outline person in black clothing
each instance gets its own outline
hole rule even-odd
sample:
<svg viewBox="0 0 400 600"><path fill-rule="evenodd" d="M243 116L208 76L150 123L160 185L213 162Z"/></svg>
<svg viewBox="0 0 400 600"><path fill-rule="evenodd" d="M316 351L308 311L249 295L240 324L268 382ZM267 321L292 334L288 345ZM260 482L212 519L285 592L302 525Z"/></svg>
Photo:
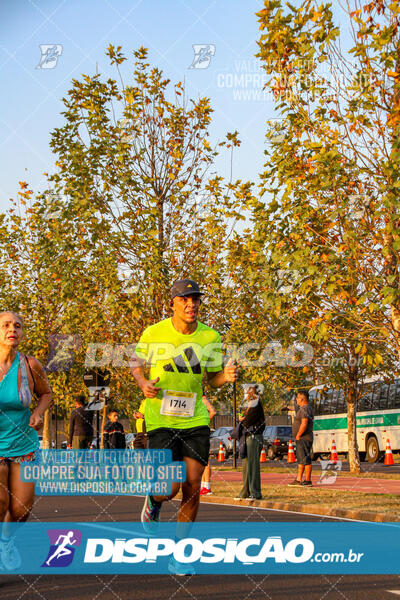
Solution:
<svg viewBox="0 0 400 600"><path fill-rule="evenodd" d="M104 449L124 449L126 446L124 429L122 425L118 420L118 413L115 409L109 410L108 418L109 420L104 429L103 438L103 445Z"/></svg>
<svg viewBox="0 0 400 600"><path fill-rule="evenodd" d="M264 411L261 402L262 386L255 384L247 384L244 387L244 396L247 407L244 415L239 418L241 426L241 435L245 436L245 452L246 456L242 462L242 468L243 486L237 498L241 499L245 498L254 500L262 498L261 488L260 465L259 461L263 443L262 435L265 427L265 420Z"/></svg>
<svg viewBox="0 0 400 600"><path fill-rule="evenodd" d="M295 486L300 485L307 486L312 486L311 478L312 466L311 454L313 442L313 428L314 414L312 408L309 404L309 395L307 390L302 390L297 393L296 402L299 408L293 421L292 428L292 433L296 443L296 455L298 466L297 478L288 485ZM306 476L303 481L303 474Z"/></svg>
<svg viewBox="0 0 400 600"><path fill-rule="evenodd" d="M70 418L68 447L75 449L87 449L89 448L93 438L93 427L92 423L93 419L93 411L89 411L85 410L85 396L80 395L76 397L75 406L75 410L72 411Z"/></svg>

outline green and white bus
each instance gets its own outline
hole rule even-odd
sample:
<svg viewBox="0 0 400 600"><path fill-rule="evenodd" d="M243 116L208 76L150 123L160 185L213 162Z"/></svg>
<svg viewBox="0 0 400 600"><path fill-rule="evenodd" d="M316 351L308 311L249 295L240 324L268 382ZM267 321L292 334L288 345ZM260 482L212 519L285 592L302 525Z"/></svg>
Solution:
<svg viewBox="0 0 400 600"><path fill-rule="evenodd" d="M361 387L356 413L357 442L361 460L375 462L381 459L385 451L387 438L389 438L392 452L400 451L400 378L388 383L381 380L372 379L364 381ZM315 411L313 452L315 458L321 455L328 455L331 449L332 439L334 439L338 453L347 453L348 449L347 418L347 407L342 390L333 389L323 385L312 387L310 393L310 403Z"/></svg>

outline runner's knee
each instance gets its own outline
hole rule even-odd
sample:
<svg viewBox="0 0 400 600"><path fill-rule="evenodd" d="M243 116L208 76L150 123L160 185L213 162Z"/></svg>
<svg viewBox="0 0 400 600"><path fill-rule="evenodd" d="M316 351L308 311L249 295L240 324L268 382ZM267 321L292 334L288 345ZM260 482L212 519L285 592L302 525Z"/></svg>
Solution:
<svg viewBox="0 0 400 600"><path fill-rule="evenodd" d="M25 507L21 507L12 510L10 507L9 511L10 509L11 520L14 522L23 522L27 520L30 514L30 508Z"/></svg>
<svg viewBox="0 0 400 600"><path fill-rule="evenodd" d="M184 482L182 486L182 490L183 498L187 501L194 500L199 498L199 493L201 485L201 476L200 479L192 480Z"/></svg>
<svg viewBox="0 0 400 600"><path fill-rule="evenodd" d="M174 483L172 485L172 490L171 494L167 495L157 496L159 495L154 494L153 497L156 501L162 501L162 502L171 500L172 499L177 495L180 489L180 484Z"/></svg>
<svg viewBox="0 0 400 600"><path fill-rule="evenodd" d="M15 501L10 503L8 509L11 516L11 520L15 522L23 522L27 520L31 512L32 504L30 503L25 504L19 501Z"/></svg>

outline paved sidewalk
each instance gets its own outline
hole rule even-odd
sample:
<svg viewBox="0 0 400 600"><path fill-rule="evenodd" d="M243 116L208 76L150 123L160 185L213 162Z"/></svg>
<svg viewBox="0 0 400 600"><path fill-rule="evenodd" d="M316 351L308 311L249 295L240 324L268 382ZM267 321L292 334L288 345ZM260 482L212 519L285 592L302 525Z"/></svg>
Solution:
<svg viewBox="0 0 400 600"><path fill-rule="evenodd" d="M312 476L313 488L324 488L329 487L333 489L340 489L350 491L362 492L378 494L400 494L400 479L385 479L373 478L368 473L357 476L341 476L340 471L337 475L335 483L324 483L321 479L321 472L318 470L316 474ZM286 485L294 479L296 475L296 471L292 470L285 473L261 473L261 480L262 485ZM228 482L242 482L241 470L235 471L218 471L214 468L212 477L215 482L223 481Z"/></svg>

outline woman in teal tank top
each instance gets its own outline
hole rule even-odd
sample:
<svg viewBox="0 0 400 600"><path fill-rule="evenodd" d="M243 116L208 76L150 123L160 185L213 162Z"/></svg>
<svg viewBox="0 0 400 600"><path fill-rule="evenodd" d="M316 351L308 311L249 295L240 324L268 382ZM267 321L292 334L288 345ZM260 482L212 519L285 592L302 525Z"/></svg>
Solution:
<svg viewBox="0 0 400 600"><path fill-rule="evenodd" d="M17 350L23 335L23 320L17 313L0 311L0 519L3 523L0 541L0 559L6 569L18 568L20 561L19 554L8 534L7 523L14 521L25 521L29 516L34 500L34 483L20 480L20 463L24 460L33 460L35 451L39 446L37 429L41 427L44 412L50 406L52 393L41 363L32 357L27 358ZM31 414L30 408L33 392L38 398L38 405Z"/></svg>

